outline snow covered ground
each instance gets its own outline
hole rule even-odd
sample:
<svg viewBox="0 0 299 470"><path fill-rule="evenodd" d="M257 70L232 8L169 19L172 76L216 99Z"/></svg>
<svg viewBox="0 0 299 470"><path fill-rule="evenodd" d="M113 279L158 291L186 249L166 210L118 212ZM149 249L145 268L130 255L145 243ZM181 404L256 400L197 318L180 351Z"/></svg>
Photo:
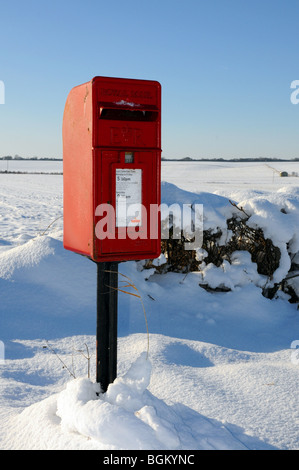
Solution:
<svg viewBox="0 0 299 470"><path fill-rule="evenodd" d="M299 361L296 348L299 344L299 311L283 294L270 301L261 295L260 278L250 260L240 255L224 276L233 289L229 292L210 293L198 286L201 273L151 275L134 262L121 263L119 271L132 279L142 296L149 326L149 355L147 359L147 333L142 307L138 298L119 292L118 377L105 394L98 396L95 375L96 267L91 261L62 249L62 177L57 175L24 175L0 174L0 337L6 358L0 358L0 449L148 449L152 450L221 449L299 449L298 373ZM274 236L282 249L290 244L298 250L299 204L298 177L281 178L276 171L299 172L299 163L270 163L271 167L261 163L185 163L165 162L162 166L162 197L165 202L203 201L210 224L217 211L218 222L232 208L227 197L242 205L253 214L253 220ZM287 268L288 259L286 253L276 277L282 276ZM91 355L89 380L87 354ZM76 378L70 377L70 369Z"/></svg>
<svg viewBox="0 0 299 470"><path fill-rule="evenodd" d="M63 169L63 165L62 161L46 160L27 160L0 160L0 171L17 172L23 172L30 173L32 172L37 173L41 172L50 173L62 173Z"/></svg>

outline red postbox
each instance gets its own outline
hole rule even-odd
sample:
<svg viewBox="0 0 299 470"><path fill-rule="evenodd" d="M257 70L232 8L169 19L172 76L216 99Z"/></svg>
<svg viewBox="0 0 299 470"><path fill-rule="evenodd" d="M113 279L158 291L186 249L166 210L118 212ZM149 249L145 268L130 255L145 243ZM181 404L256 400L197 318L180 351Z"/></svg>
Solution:
<svg viewBox="0 0 299 470"><path fill-rule="evenodd" d="M64 248L86 256L97 262L134 260L155 258L160 255L161 242L159 212L161 177L161 85L156 81L99 77L95 77L90 82L77 86L71 90L67 99L63 119L63 168L64 190Z"/></svg>

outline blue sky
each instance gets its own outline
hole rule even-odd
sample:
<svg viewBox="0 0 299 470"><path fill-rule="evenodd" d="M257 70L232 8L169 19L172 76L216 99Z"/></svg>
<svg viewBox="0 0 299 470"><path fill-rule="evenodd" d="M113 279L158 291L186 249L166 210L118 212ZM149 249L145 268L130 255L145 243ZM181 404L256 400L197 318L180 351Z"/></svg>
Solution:
<svg viewBox="0 0 299 470"><path fill-rule="evenodd" d="M11 0L0 4L0 79L5 85L5 104L0 104L0 156L18 154L23 156L62 157L61 127L63 111L67 95L71 88L87 81L97 75L158 80L162 86L162 145L164 158L191 157L195 158L274 157L290 158L299 157L299 106L291 103L291 82L299 79L299 0L293 0L105 0L59 0L19 1Z"/></svg>

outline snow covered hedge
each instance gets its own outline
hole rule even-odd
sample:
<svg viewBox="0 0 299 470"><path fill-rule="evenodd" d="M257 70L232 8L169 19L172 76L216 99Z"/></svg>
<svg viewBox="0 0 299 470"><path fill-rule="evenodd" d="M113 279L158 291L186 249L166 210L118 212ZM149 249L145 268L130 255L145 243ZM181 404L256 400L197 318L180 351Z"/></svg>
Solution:
<svg viewBox="0 0 299 470"><path fill-rule="evenodd" d="M162 274L171 271L186 273L197 270L200 274L200 286L210 290L230 291L249 283L253 283L261 288L264 296L271 298L279 296L287 298L291 302L299 302L299 190L295 188L284 188L273 194L261 194L253 193L252 198L245 201L233 201L218 195L207 193L194 194L184 191L169 183L162 183L162 201L169 206L180 201L181 206L189 204L192 209L197 205L203 205L203 242L200 248L190 251L185 249L185 243L191 241L192 233L189 238L187 228L181 225L181 239L173 239L171 227L169 238L162 240L162 254L159 259L142 262L142 269L151 269L149 275L156 273Z"/></svg>

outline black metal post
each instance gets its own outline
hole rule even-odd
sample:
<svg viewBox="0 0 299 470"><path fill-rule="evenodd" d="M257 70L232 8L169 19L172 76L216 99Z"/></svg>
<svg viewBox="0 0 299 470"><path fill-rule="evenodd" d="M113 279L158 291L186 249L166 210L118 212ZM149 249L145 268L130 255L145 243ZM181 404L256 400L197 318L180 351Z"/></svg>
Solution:
<svg viewBox="0 0 299 470"><path fill-rule="evenodd" d="M117 373L117 330L118 278L118 262L103 262L97 264L97 317L96 340L96 381L101 384L102 391L106 392L109 384L115 380Z"/></svg>

